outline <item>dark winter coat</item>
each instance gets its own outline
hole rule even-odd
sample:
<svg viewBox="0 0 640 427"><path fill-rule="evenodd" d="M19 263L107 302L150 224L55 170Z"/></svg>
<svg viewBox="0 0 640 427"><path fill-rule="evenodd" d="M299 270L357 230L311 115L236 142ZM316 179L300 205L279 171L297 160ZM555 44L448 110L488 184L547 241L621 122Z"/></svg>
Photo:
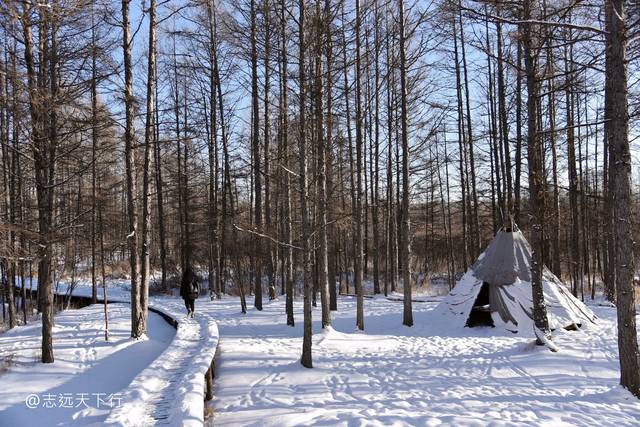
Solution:
<svg viewBox="0 0 640 427"><path fill-rule="evenodd" d="M200 289L198 281L196 276L191 267L187 267L184 272L182 278L180 289L180 296L184 299L197 299L199 295Z"/></svg>

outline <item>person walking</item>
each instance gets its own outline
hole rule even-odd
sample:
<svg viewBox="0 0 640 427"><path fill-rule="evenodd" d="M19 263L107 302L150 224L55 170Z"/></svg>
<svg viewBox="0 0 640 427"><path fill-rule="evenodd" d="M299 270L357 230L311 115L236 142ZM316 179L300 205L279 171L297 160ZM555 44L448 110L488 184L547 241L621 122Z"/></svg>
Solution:
<svg viewBox="0 0 640 427"><path fill-rule="evenodd" d="M200 292L200 287L196 276L191 266L187 266L183 274L180 289L180 295L184 300L187 311L187 317L194 317L195 307L195 301L198 297Z"/></svg>

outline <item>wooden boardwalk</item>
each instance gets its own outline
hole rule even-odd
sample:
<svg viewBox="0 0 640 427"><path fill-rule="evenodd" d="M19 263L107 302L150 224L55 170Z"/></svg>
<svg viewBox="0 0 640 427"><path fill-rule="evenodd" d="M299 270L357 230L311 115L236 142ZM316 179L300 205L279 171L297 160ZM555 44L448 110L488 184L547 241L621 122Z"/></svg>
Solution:
<svg viewBox="0 0 640 427"><path fill-rule="evenodd" d="M138 374L128 387L121 392L121 405L113 409L105 421L106 425L139 426L168 426L192 424L197 425L204 417L205 386L209 383L204 376L209 375L218 342L217 327L213 318L206 313L196 313L195 318L187 318L180 300L167 298L157 298L153 303L153 310L174 320L176 324L176 336L166 350L146 368ZM188 424L183 422L188 419Z"/></svg>

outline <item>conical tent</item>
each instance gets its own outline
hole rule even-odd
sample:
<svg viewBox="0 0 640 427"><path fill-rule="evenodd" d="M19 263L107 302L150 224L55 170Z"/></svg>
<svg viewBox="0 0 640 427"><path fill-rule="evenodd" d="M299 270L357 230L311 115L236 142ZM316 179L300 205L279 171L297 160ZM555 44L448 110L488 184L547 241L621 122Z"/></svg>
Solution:
<svg viewBox="0 0 640 427"><path fill-rule="evenodd" d="M531 247L520 231L500 230L485 251L438 306L435 311L436 315L450 317L452 323L462 326L501 326L513 332L533 332L533 308L531 284ZM596 317L583 303L572 295L551 271L543 267L543 287L549 322L551 329L564 328L570 329L581 326L587 322L594 322Z"/></svg>

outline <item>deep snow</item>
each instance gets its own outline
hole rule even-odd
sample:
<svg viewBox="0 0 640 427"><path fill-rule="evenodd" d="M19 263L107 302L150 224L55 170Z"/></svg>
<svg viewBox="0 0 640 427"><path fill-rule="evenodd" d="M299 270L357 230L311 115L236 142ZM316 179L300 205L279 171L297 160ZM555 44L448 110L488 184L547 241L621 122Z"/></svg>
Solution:
<svg viewBox="0 0 640 427"><path fill-rule="evenodd" d="M103 305L94 305L78 310L64 311L56 314L53 339L55 364L40 364L41 325L39 321L15 328L0 336L0 361L5 361L5 369L0 371L0 427L30 427L99 424L119 402L119 392L129 384L137 374L161 354L173 339L176 331L158 315L149 313L149 332L147 340L134 340L130 338L130 309L128 304L109 304L109 342L104 341ZM32 396L29 404L37 407L27 408L26 400L29 395L37 395L38 405Z"/></svg>
<svg viewBox="0 0 640 427"><path fill-rule="evenodd" d="M314 369L304 369L299 363L302 335L302 302L295 300L296 327L286 327L283 299L265 303L262 313L249 306L249 313L242 316L238 299L225 296L220 302L203 297L196 302L196 320L217 320L221 335L214 384L214 400L207 404L214 415L206 421L208 425L276 426L299 425L579 425L639 425L640 402L618 385L618 372L615 309L592 305L599 322L577 332L557 331L553 336L561 351L555 354L533 344L533 339L495 328L464 328L444 322L432 313L438 298L428 297L429 303L414 302L414 328L401 326L402 303L379 297L365 300L365 332L355 332L355 298L340 296L331 329L324 331L319 326L320 308L314 309ZM0 426L102 424L107 411L89 410L83 412L48 409L33 410L25 408L24 399L33 390L61 390L65 384L72 384L71 393L99 384L97 392L122 391L135 376L141 378L161 363L153 359L163 351L171 353L168 341L175 339L173 329L154 314L157 324L150 326L150 341L130 343L128 305L110 305L112 333L123 341L119 352L108 351L102 342L102 305L58 314L56 329L56 364L45 366L38 363L40 323L35 323L0 336L0 350L25 348L4 373L0 372ZM154 342L154 334L164 329L169 333L155 355L143 360L136 347ZM179 298L155 297L151 301L180 314L183 309ZM109 286L111 297L127 298L126 286ZM183 382L173 389L175 400L187 390ZM79 287L75 294L88 294L88 287ZM97 375L94 383L86 382L87 374ZM125 351L131 351L127 357L111 363ZM192 387L196 383L193 377L185 384ZM76 423L67 421L76 412ZM77 354L81 361L72 361Z"/></svg>
<svg viewBox="0 0 640 427"><path fill-rule="evenodd" d="M209 311L199 310L193 319L185 316L185 308L181 299L168 297L151 297L150 306L165 313L178 322L176 335L166 350L139 373L122 392L122 405L110 413L105 423L124 426L153 425L163 425L189 427L194 426L201 426L204 421L204 403L205 373L210 367L218 342L218 328Z"/></svg>
<svg viewBox="0 0 640 427"><path fill-rule="evenodd" d="M218 317L221 338L216 372L213 422L216 426L231 425L277 426L300 425L533 425L638 425L640 421L640 402L618 385L618 371L615 310L604 307L593 307L599 318L598 324L576 332L558 331L553 336L561 351L556 354L534 345L532 339L494 328L463 328L439 322L432 312L435 303L414 303L414 328L401 326L402 303L379 298L365 300L365 333L355 332L355 298L347 297L339 299L339 311L334 314L333 329L322 331L318 322L314 321L313 369L305 369L299 363L302 329L301 304L296 302L296 328L286 327L283 300L266 304L262 313L251 309L247 315L240 314L237 300L216 301L211 304ZM314 318L319 320L320 310L314 310Z"/></svg>
<svg viewBox="0 0 640 427"><path fill-rule="evenodd" d="M106 409L103 403L98 418L98 425L109 424L128 426L161 424L165 425L198 426L204 422L204 374L209 368L218 343L218 327L209 310L200 310L194 318L187 318L183 299L166 296L151 296L149 302L150 311L149 338L160 332L155 330L157 321L173 332L172 337L164 342L164 347L150 358L142 358L142 363L128 363L129 358L135 359L138 354L128 354L118 362L127 365L124 369L113 368L110 373L105 373L105 380L118 385L108 393L103 393L102 398L116 396L117 401ZM59 399L66 391L51 394L32 391L21 397L22 405L17 404L15 410L31 411L24 402L27 395L36 394L41 401L37 406L48 411L57 411L61 404L48 402L45 406L45 399ZM125 280L108 281L108 297L109 301L126 302L130 300L129 283ZM76 423L75 419L91 415L89 410L71 417L62 413L60 423L55 418L52 425L84 424L96 420L83 418ZM111 323L111 307L118 307L117 315L125 317L117 320L125 323L126 337L130 332L130 310L128 305L118 304L109 304L109 317ZM91 283L81 280L73 290L73 296L91 296ZM96 311L93 320L94 329L103 331L102 303L91 307ZM74 336L69 338L69 347L81 347L85 351L93 351L90 347L94 344ZM151 310L161 312L177 322L177 331ZM56 294L65 295L68 291L69 283L61 282L55 288ZM39 349L40 322L37 322L35 346ZM29 390L38 390L46 386L36 383ZM56 344L58 337L54 335L54 351L58 365ZM72 400L84 391L70 392ZM62 313L72 317L76 312L72 310ZM102 289L98 289L98 301L102 300ZM110 352L103 352L100 357L111 357ZM203 297L196 305L199 309L200 301L208 301L209 297ZM82 383L83 371L75 379ZM95 407L97 403L97 397L90 394ZM7 354L18 352L8 347ZM4 383L0 374L0 386ZM0 416L0 427L4 425ZM34 280L34 290L38 281Z"/></svg>

